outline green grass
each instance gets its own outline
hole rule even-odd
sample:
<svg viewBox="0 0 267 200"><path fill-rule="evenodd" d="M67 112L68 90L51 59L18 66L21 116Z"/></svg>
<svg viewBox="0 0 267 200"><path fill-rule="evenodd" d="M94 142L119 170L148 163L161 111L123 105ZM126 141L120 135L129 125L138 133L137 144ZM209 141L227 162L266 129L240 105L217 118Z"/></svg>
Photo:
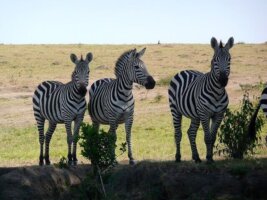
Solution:
<svg viewBox="0 0 267 200"><path fill-rule="evenodd" d="M87 52L92 52L94 57L90 67L90 84L95 80L106 77L114 77L114 64L119 56L125 51L131 48L135 48L139 50L145 46L147 49L143 59L150 73L158 83L152 91L134 87L134 95L136 100L134 121L132 131L132 147L134 157L139 161L144 159L163 160L174 160L175 150L172 120L168 104L168 85L172 77L177 73L186 69L193 69L205 72L210 71L210 62L213 53L210 45L172 44L163 45L92 45L78 44L76 45L0 45L0 121L0 152L1 166L25 165L38 164L39 150L38 134L33 116L31 95L39 83L45 80L57 80L65 83L70 80L73 65L69 57L70 53L86 55ZM229 94L231 108L237 108L243 94L240 85L256 85L267 77L267 70L266 56L267 44L261 44L257 45L243 44L234 46L231 51L232 59L230 82L227 90ZM67 152L66 133L63 125L58 125L51 141L50 155L53 163L58 162L62 156L66 156ZM191 151L187 134L190 120L183 118L182 156L182 160L191 160ZM203 131L201 126L197 137L197 144L201 158L205 159L205 149ZM120 125L118 129L118 145L125 141L124 125ZM259 157L266 157L267 149L265 145L257 151ZM127 153L118 158L118 160L128 160ZM262 136L267 135L267 126L265 125L262 131ZM253 90L251 96L260 94L259 90ZM85 122L90 123L88 113L85 114ZM79 159L83 162L87 161L79 155ZM109 128L104 125L105 130Z"/></svg>
<svg viewBox="0 0 267 200"><path fill-rule="evenodd" d="M166 112L160 115L154 114L151 116L148 114L143 115L143 117L135 120L132 131L132 143L133 155L138 161L145 160L174 160L175 152L174 137L171 118L170 114ZM39 150L39 146L37 129L34 127L28 127L24 128L5 128L0 130L0 138L1 142L0 149L1 165L8 166L21 165L38 164ZM67 157L67 152L66 133L63 125L58 125L51 141L50 152L51 159L53 163L59 162L60 158L63 156ZM183 135L181 149L183 160L191 160L191 150L186 130L188 129L190 121L184 117L183 124ZM202 128L200 127L197 138L197 143L199 152L202 159L205 160L205 148ZM125 141L125 135L124 126L120 125L117 132L118 136L117 144L118 146ZM266 146L258 149L258 156L264 156L267 154L267 150ZM89 162L80 155L80 148L78 148L78 159L85 163ZM128 160L126 153L118 158L119 161ZM265 126L262 133L266 133L267 127ZM107 131L109 126L102 126ZM215 156L216 159L220 159L224 157ZM118 148L116 153L119 153Z"/></svg>

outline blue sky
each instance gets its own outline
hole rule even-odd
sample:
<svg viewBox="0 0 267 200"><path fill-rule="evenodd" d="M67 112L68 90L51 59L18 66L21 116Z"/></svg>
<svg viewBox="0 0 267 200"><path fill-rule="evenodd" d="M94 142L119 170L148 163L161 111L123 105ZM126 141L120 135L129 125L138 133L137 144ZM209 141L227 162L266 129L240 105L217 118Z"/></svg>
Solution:
<svg viewBox="0 0 267 200"><path fill-rule="evenodd" d="M96 0L92 1L88 0L48 0L44 1L34 0L1 0L0 25L0 43L11 44L62 44L76 43L95 44L136 44L155 43L159 40L163 43L209 43L212 36L225 41L232 35L236 42L257 43L267 42L267 0L261 0L163 0L134 0L130 1L124 0Z"/></svg>

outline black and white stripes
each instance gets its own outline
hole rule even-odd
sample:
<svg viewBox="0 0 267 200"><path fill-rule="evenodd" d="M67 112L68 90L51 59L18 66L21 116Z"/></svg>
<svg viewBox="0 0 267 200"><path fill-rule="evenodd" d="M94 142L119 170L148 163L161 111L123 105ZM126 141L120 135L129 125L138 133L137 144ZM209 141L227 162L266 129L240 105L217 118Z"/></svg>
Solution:
<svg viewBox="0 0 267 200"><path fill-rule="evenodd" d="M182 135L181 129L182 115L183 115L191 119L191 123L188 132L192 153L192 158L197 162L201 162L197 149L195 141L198 128L202 124L205 135L205 140L207 151L206 157L208 161L213 161L213 148L216 137L217 130L223 118L226 109L228 105L228 97L225 88L228 82L228 77L230 73L230 63L231 57L228 50L233 47L234 39L230 38L224 48L222 43L218 44L217 39L213 38L211 40L211 45L214 50L214 55L211 64L211 71L205 74L197 71L189 70L183 71L175 75L171 82L168 90L170 107L173 118L173 122L175 131L176 153L176 161L180 161L181 157L180 148L180 143Z"/></svg>
<svg viewBox="0 0 267 200"><path fill-rule="evenodd" d="M267 87L265 87L265 88L262 92L259 103L251 119L248 129L249 136L252 138L255 138L256 137L256 133L255 126L257 116L260 108L262 108L263 111L265 116L267 117ZM267 135L266 137L266 143L267 141Z"/></svg>
<svg viewBox="0 0 267 200"><path fill-rule="evenodd" d="M77 136L79 133L80 124L83 120L86 107L85 95L86 95L89 78L89 63L92 59L92 54L88 53L84 61L82 57L79 61L76 56L77 55L71 54L71 61L76 65L74 70L72 74L72 79L69 83L65 84L59 82L53 81L46 81L40 84L35 91L33 97L33 105L34 115L37 123L39 134L40 151L39 164L43 166L43 158L45 159L46 164L50 165L49 154L49 144L53 133L58 123L64 123L67 131L68 155L69 163L77 164L76 149L76 142L73 138ZM44 124L46 119L50 123L47 131L44 136ZM72 135L71 124L74 120L74 135ZM43 156L43 146L45 140L45 155ZM73 148L71 153L72 144L73 144Z"/></svg>
<svg viewBox="0 0 267 200"><path fill-rule="evenodd" d="M134 82L140 84L144 86L148 89L153 89L155 85L155 81L149 74L144 63L141 59L145 51L145 48L137 53L135 49L126 52L120 56L116 63L115 72L116 78L114 79L109 78L101 79L93 83L89 91L89 103L88 107L90 116L94 126L98 129L100 124L106 124L110 125L109 133L116 135L116 130L119 124L125 123L126 137L128 148L128 156L130 160L130 164L134 164L134 159L132 155L131 144L131 130L133 121L134 105L134 100L132 92L133 84Z"/></svg>

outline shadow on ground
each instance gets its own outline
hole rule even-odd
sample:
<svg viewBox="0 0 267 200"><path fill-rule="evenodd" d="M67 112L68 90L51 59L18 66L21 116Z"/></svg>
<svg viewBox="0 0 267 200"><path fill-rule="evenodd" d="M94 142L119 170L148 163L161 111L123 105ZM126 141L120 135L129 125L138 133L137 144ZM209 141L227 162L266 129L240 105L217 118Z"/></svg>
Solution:
<svg viewBox="0 0 267 200"><path fill-rule="evenodd" d="M142 161L133 166L125 165L118 165L108 176L105 180L105 185L108 196L108 199L123 199L132 200L144 199L148 200L179 199L267 199L267 158L239 161L228 160L218 161L214 164L208 165L205 163L198 164L188 161L179 163L175 163L171 161ZM60 169L53 166L43 167L36 166L12 168L0 168L0 199L82 199L90 199L90 193L88 196L80 195L80 186L86 175L91 169L90 165L79 165L76 167L72 167L68 169Z"/></svg>

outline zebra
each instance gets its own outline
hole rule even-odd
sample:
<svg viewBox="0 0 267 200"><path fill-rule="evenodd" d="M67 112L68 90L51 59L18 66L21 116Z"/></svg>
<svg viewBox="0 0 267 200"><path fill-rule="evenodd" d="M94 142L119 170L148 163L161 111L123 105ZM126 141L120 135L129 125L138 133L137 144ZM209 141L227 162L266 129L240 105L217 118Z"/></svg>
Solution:
<svg viewBox="0 0 267 200"><path fill-rule="evenodd" d="M95 128L99 129L100 124L106 124L110 126L109 131L110 134L114 134L116 139L116 131L119 124L125 123L126 139L128 151L129 163L134 164L134 159L132 155L131 142L131 130L133 122L134 106L134 99L132 91L134 82L139 84L145 86L146 89L153 89L156 83L153 78L148 72L144 63L141 58L145 52L146 48L143 48L140 52L136 52L136 49L131 50L127 51L121 55L118 59L116 63L115 69L115 73L116 79L108 78L100 79L93 83L89 91L89 101L88 108L90 117Z"/></svg>
<svg viewBox="0 0 267 200"><path fill-rule="evenodd" d="M83 120L86 109L86 102L85 97L89 80L89 64L92 60L93 56L92 53L87 53L85 61L81 55L80 61L75 54L71 54L70 57L71 61L75 64L75 68L72 74L71 81L65 84L55 81L45 81L39 84L33 95L33 106L34 116L36 120L39 134L40 151L39 162L40 166L44 164L44 158L46 165L50 165L49 152L49 144L54 131L58 123L64 123L67 133L68 155L68 164L77 165L76 148L77 143L76 138L79 133L80 124ZM44 126L45 120L48 120L49 124L46 134L44 136ZM72 135L71 125L74 120L74 134ZM45 153L43 157L43 150L44 140L45 142Z"/></svg>
<svg viewBox="0 0 267 200"><path fill-rule="evenodd" d="M267 86L263 89L259 103L251 119L248 130L249 135L251 139L255 139L256 135L255 125L257 116L260 108L261 107L263 111L265 116L267 117ZM266 141L267 144L267 135L265 139Z"/></svg>
<svg viewBox="0 0 267 200"><path fill-rule="evenodd" d="M228 50L233 47L234 41L233 37L229 38L227 44L223 47L222 41L219 45L216 39L212 36L211 41L211 46L214 50L214 55L211 61L211 71L205 74L198 71L190 70L181 71L174 76L170 82L168 91L169 99L169 104L173 120L173 123L175 131L176 155L175 156L176 162L181 162L180 144L182 136L181 126L183 114L186 117L191 119L191 123L187 133L189 138L192 154L192 158L196 163L201 162L198 152L195 140L196 140L197 131L201 122L204 132L204 139L206 146L206 158L208 163L213 162L213 148L218 128L224 116L224 113L228 105L228 96L225 88L228 82L228 78L230 73L230 66L231 56Z"/></svg>

